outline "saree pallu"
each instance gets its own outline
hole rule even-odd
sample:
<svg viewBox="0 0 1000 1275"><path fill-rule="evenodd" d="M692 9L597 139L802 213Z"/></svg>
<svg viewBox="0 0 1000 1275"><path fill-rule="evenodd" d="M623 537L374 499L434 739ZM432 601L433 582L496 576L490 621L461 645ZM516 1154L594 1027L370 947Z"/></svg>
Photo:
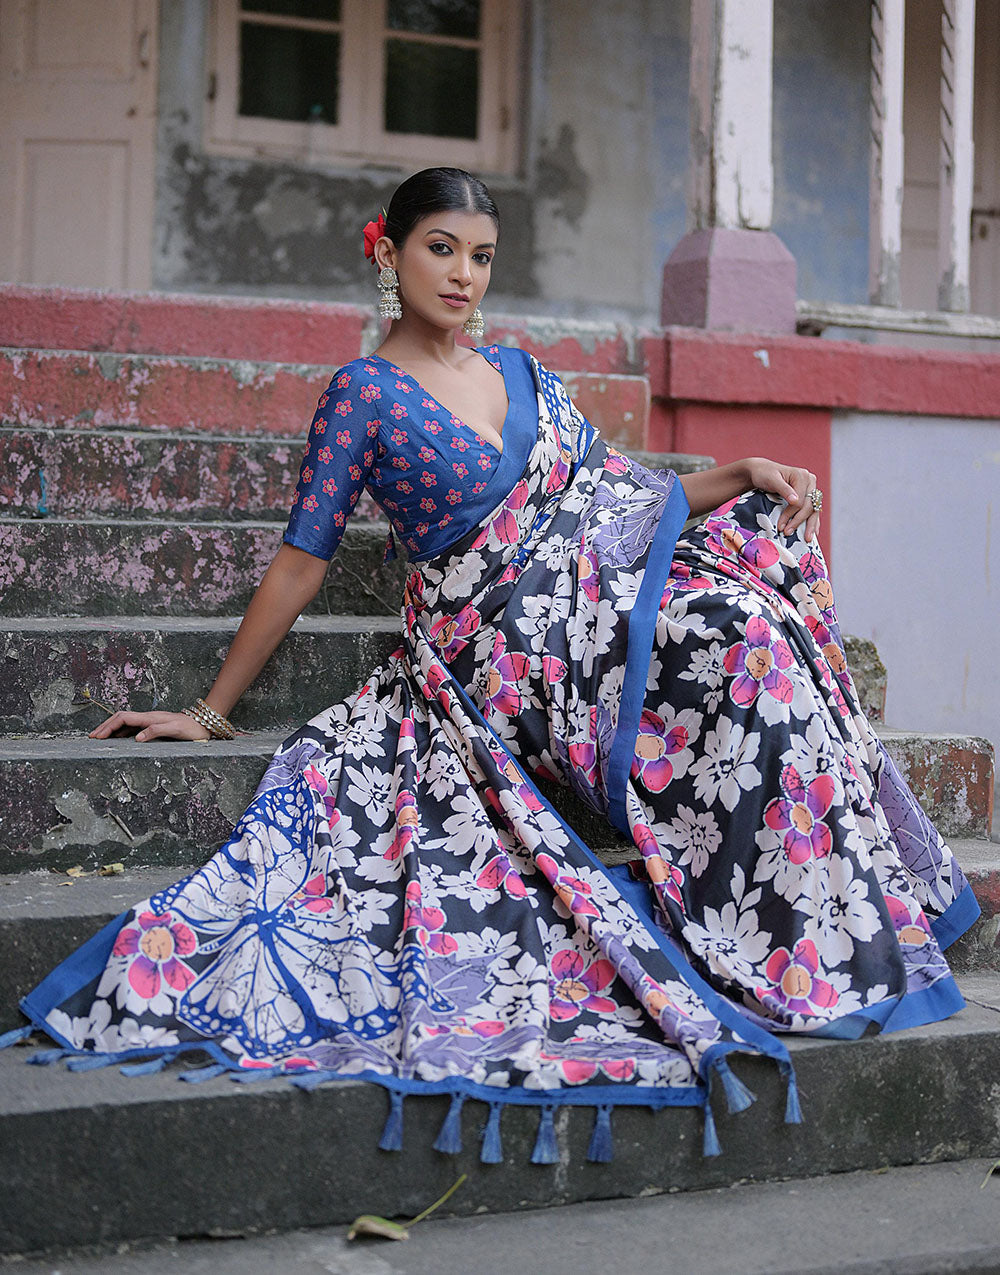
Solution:
<svg viewBox="0 0 1000 1275"><path fill-rule="evenodd" d="M539 432L522 476L484 524L442 554L414 565L404 590L402 644L354 696L315 717L279 747L234 834L204 867L113 921L21 1002L29 1017L77 1067L125 1062L141 1073L185 1051L205 1050L211 1062L182 1078L284 1074L303 1088L350 1077L383 1084L391 1098L381 1147L400 1148L405 1095L448 1092L454 1100L435 1147L458 1151L463 1100L488 1103L481 1159L501 1160L500 1111L509 1102L540 1107L536 1163L557 1160L552 1113L563 1104L597 1108L590 1158L611 1158L610 1110L619 1104L704 1106L706 1153L719 1151L707 1095L715 1079L736 1111L752 1100L727 1061L734 1051L770 1056L788 1079L787 1119L800 1118L784 1032L847 1036L945 1017L963 1005L940 950L974 920L977 905L949 851L917 806L860 710L843 653L825 566L815 545L776 534L778 503L752 492L685 533L687 502L674 474L646 470L599 440L553 376L535 363ZM569 786L632 841L640 854L628 870L605 867L545 798L552 781Z"/></svg>

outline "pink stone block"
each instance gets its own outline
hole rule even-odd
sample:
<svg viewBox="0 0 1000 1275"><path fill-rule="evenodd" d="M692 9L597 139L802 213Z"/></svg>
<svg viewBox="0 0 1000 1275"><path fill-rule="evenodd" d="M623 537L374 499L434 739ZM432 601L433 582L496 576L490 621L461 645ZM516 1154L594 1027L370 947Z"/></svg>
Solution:
<svg viewBox="0 0 1000 1275"><path fill-rule="evenodd" d="M674 325L725 330L794 334L796 327L796 266L794 257L774 233L767 231L717 228L692 232L681 240L664 265L660 321L666 326Z"/></svg>

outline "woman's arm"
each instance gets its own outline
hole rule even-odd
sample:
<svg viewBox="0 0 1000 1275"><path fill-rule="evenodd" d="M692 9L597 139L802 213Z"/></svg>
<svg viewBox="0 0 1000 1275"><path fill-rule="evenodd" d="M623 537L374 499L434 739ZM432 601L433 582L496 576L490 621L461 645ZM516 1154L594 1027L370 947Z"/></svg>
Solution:
<svg viewBox="0 0 1000 1275"><path fill-rule="evenodd" d="M283 542L268 568L251 601L213 685L204 700L219 713L227 717L244 691L252 683L301 612L317 593L323 581L328 561ZM157 738L206 739L210 733L191 717L179 712L142 712L122 711L116 713L90 733L92 738L107 738L123 729L132 731L138 728L137 740L145 741Z"/></svg>
<svg viewBox="0 0 1000 1275"><path fill-rule="evenodd" d="M802 522L806 522L805 534L807 539L815 537L819 530L820 520L818 512L814 510L808 494L816 488L816 476L806 469L784 465L759 457L750 457L705 471L679 476L693 515L700 516L754 488L771 492L788 502L778 519L778 531L783 534L792 534Z"/></svg>

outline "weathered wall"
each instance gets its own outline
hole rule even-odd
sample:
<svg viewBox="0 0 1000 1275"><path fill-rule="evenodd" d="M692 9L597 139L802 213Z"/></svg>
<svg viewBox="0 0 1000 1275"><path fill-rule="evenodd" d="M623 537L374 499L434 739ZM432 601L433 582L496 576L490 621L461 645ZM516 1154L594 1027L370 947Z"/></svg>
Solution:
<svg viewBox="0 0 1000 1275"><path fill-rule="evenodd" d="M494 307L590 314L619 311L652 318L658 313L661 265L684 232L687 155L688 0L528 0L522 112L524 147L521 175L492 182L505 222L491 300ZM156 230L154 277L157 287L369 301L373 293L370 269L358 250L359 230L404 174L387 170L305 170L286 164L206 154L203 144L204 63L208 32L208 0L171 0L162 11ZM867 0L775 0L775 105L776 229L799 260L800 295L854 301L864 300L867 251Z"/></svg>
<svg viewBox="0 0 1000 1275"><path fill-rule="evenodd" d="M997 633L1000 628L1000 592L996 577L996 551L992 543L1000 486L1000 421L846 413L834 416L832 443L832 485L837 497L833 532L834 581L844 630L874 640L889 672L886 720L891 725L911 729L979 733L1000 747L1000 683L996 676Z"/></svg>

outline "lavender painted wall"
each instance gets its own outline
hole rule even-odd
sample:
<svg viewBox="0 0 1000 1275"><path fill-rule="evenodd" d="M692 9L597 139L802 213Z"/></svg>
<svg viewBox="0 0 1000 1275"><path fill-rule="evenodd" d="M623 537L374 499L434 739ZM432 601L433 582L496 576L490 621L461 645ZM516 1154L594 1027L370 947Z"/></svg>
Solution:
<svg viewBox="0 0 1000 1275"><path fill-rule="evenodd" d="M888 671L887 723L899 728L981 734L1000 748L1000 679L996 667L1000 644L1000 585L997 538L1000 527L1000 420L971 421L959 419L835 414L832 433L833 541L834 582L844 631L875 641Z"/></svg>

